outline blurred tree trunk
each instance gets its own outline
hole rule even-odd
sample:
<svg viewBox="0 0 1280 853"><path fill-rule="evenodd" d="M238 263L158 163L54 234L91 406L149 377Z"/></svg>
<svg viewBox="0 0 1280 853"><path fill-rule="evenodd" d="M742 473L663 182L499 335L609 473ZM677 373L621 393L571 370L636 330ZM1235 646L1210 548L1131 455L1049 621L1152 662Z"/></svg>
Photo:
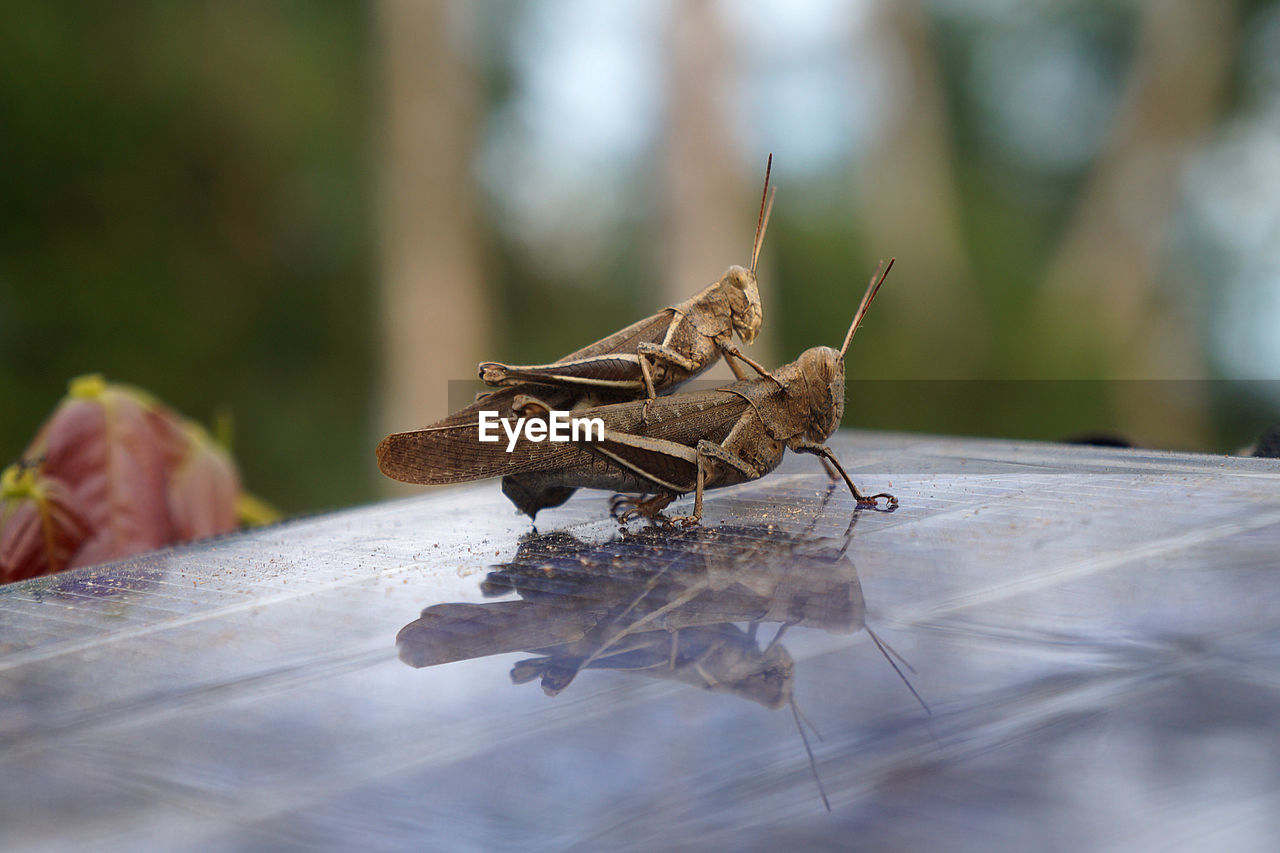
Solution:
<svg viewBox="0 0 1280 853"><path fill-rule="evenodd" d="M914 375L929 378L972 377L982 361L985 336L982 319L974 301L966 249L963 240L945 100L933 36L918 0L878 0L870 17L871 33L858 41L881 46L903 65L891 74L899 89L892 92L885 130L860 163L856 192L861 210L860 227L874 256L898 256L894 289L910 295L903 300L882 300L879 323L889 322L900 331L900 339L925 344L898 362Z"/></svg>
<svg viewBox="0 0 1280 853"><path fill-rule="evenodd" d="M1079 376L1082 368L1105 379L1198 380L1206 375L1193 309L1177 284L1162 287L1161 276L1169 275L1167 246L1185 159L1214 125L1234 51L1237 5L1229 0L1168 0L1141 5L1140 32L1125 95L1118 107L1110 139L1099 160L1047 274L1042 323L1057 343L1065 334L1067 346L1052 369L1060 375ZM1194 382L1162 389L1156 384L1117 386L1112 393L1121 431L1140 442L1169 447L1202 447L1206 434L1203 389Z"/></svg>
<svg viewBox="0 0 1280 853"><path fill-rule="evenodd" d="M488 300L481 266L471 174L471 156L481 107L479 81L456 39L461 16L475 14L469 3L380 0L379 15L383 125L379 163L379 210L384 368L382 391L382 423L386 432L421 427L446 415L449 410L449 380L474 380L476 365L489 351Z"/></svg>
<svg viewBox="0 0 1280 853"><path fill-rule="evenodd" d="M713 282L733 263L748 267L759 204L738 163L736 142L732 137L733 118L727 105L732 103L732 86L741 71L713 0L688 0L671 6L667 48L667 115L663 175L663 240L665 248L663 290L667 305L682 301ZM767 365L775 364L770 312L776 303L767 270L758 270L766 320L750 354ZM710 379L733 379L728 367L721 362L702 377ZM754 186L757 194L763 182L764 165L761 161Z"/></svg>

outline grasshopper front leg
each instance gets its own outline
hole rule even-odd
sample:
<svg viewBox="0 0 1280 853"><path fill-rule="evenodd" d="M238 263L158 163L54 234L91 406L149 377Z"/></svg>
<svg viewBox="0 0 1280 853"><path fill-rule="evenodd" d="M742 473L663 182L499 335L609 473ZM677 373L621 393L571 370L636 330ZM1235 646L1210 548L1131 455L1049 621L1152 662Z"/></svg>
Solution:
<svg viewBox="0 0 1280 853"><path fill-rule="evenodd" d="M743 353L729 340L719 345L725 356L726 361L738 380L743 381L749 378L737 362L737 360L750 366L763 378L767 378L773 381L779 389L783 389L783 384L775 375L760 364Z"/></svg>
<svg viewBox="0 0 1280 853"><path fill-rule="evenodd" d="M878 500L882 498L886 499L887 506L886 511L891 511L897 508L898 504L896 497L888 493L879 493L867 496L860 492L831 450L826 445L804 439L797 439L791 445L791 449L799 453L806 453L818 456L832 465L844 479L856 501L858 508L874 508L878 506Z"/></svg>
<svg viewBox="0 0 1280 853"><path fill-rule="evenodd" d="M652 377L652 371L659 359L676 366L690 374L700 371L700 366L697 362L665 344L657 344L644 342L637 345L636 351L647 395L647 399L641 418L641 424L649 423L649 409L656 397L656 387ZM716 344L737 379L741 381L749 378L738 362L748 365L756 371L761 377L771 379L780 389L783 385L773 374L756 361L743 353L730 341Z"/></svg>

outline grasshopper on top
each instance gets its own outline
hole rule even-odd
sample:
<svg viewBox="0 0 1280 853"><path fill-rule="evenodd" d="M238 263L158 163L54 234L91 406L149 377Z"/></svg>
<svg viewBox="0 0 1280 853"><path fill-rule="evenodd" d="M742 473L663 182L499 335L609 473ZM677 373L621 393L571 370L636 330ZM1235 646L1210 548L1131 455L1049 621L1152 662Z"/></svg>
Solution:
<svg viewBox="0 0 1280 853"><path fill-rule="evenodd" d="M487 361L479 366L480 379L492 387L509 387L515 385L566 387L617 393L628 399L646 396L649 400L705 371L723 355L738 379L749 377L742 366L747 364L763 377L768 371L743 353L731 341L735 332L744 343L750 344L757 335L764 319L755 269L773 203L769 188L770 154L749 267L731 265L720 279L694 296L548 365L516 366Z"/></svg>

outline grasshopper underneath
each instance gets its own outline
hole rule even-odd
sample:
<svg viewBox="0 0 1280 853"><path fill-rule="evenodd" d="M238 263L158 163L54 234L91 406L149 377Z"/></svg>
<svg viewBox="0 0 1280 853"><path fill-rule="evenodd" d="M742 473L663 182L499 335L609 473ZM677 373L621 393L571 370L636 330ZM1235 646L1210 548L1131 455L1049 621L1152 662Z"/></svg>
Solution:
<svg viewBox="0 0 1280 853"><path fill-rule="evenodd" d="M600 440L558 443L517 440L510 452L477 442L478 422L452 418L438 426L390 435L378 446L379 465L386 475L411 482L445 484L518 474L526 487L538 493L583 487L652 495L627 509L623 521L637 513L653 519L679 495L695 492L693 514L670 520L693 526L701 521L704 490L756 480L778 467L786 449L823 457L842 476L860 507L875 507L882 497L890 510L898 504L890 494L862 495L825 442L840 424L844 408L845 378L844 356L871 303L892 266L893 260L870 283L839 351L825 346L812 347L794 361L760 377L712 389L581 409L574 414L603 420L605 432ZM542 405L533 399L526 406Z"/></svg>

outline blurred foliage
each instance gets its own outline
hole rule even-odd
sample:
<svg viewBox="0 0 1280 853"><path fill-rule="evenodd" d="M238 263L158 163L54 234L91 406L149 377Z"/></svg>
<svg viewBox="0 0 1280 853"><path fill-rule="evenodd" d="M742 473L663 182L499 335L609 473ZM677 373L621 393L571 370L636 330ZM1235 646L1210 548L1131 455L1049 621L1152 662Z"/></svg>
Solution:
<svg viewBox="0 0 1280 853"><path fill-rule="evenodd" d="M254 488L289 510L348 504L371 495L369 402L372 377L370 180L367 155L370 95L368 10L362 4L223 2L173 3L155 0L101 4L38 1L6 3L6 26L0 29L0 398L0 456L16 456L73 375L97 370L149 388L178 408L208 422L220 407L235 417L236 452Z"/></svg>

